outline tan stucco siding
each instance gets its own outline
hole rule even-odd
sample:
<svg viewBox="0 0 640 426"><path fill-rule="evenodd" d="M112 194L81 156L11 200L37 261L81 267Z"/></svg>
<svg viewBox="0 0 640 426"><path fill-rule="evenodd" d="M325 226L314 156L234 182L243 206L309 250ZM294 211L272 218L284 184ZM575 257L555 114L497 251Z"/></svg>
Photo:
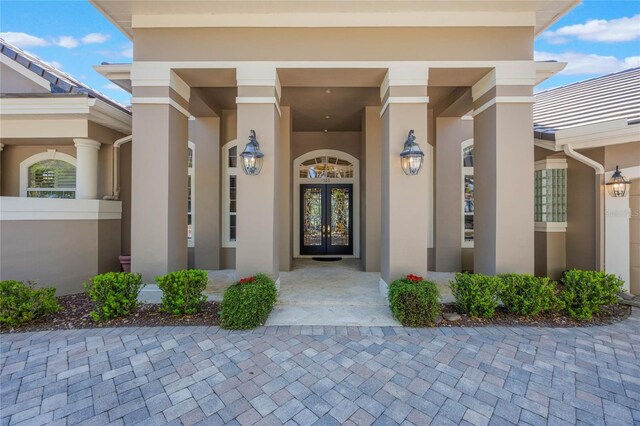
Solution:
<svg viewBox="0 0 640 426"><path fill-rule="evenodd" d="M572 159L568 159L567 182L567 213L568 225L566 234L567 262L567 270L572 268L591 270L596 269L597 240L596 236L597 228L597 207L596 176L593 168ZM595 149L583 153L596 161L603 162L604 149Z"/></svg>
<svg viewBox="0 0 640 426"><path fill-rule="evenodd" d="M44 220L40 221L0 221L0 279L32 280L38 283L37 287L52 286L58 288L57 295L71 294L83 291L82 283L98 273L111 270L116 271L120 269L117 258L119 251L119 236L120 220L99 221L95 220Z"/></svg>
<svg viewBox="0 0 640 426"><path fill-rule="evenodd" d="M316 150L325 149L336 150L345 152L361 160L361 149L360 132L294 132L291 134L292 148L292 159L295 159L306 153Z"/></svg>
<svg viewBox="0 0 640 426"><path fill-rule="evenodd" d="M30 79L4 64L0 64L0 93L5 94L16 94L49 93L50 91ZM25 72L32 72L25 69Z"/></svg>
<svg viewBox="0 0 640 426"><path fill-rule="evenodd" d="M76 158L76 148L72 145L35 146L29 145L6 145L0 155L0 160L2 163L1 171L2 171L1 181L2 189L0 195L5 196L20 196L20 163L25 160L34 155L45 152L49 149L54 149L58 152L70 155Z"/></svg>
<svg viewBox="0 0 640 426"><path fill-rule="evenodd" d="M478 27L454 28L203 28L181 29L134 29L134 57L136 61L185 61L189 60L250 61L278 60L311 61L336 60L344 61L385 60L532 60L534 32L533 28L523 27L482 28Z"/></svg>
<svg viewBox="0 0 640 426"><path fill-rule="evenodd" d="M632 294L640 295L640 179L632 180L630 195L630 210L631 212L630 225L630 290Z"/></svg>

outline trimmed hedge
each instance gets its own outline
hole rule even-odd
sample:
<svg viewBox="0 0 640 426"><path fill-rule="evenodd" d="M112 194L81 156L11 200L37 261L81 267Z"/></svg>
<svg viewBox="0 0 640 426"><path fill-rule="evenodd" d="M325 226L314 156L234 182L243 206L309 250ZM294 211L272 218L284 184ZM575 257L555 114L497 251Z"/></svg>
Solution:
<svg viewBox="0 0 640 426"><path fill-rule="evenodd" d="M55 298L56 288L51 288L33 289L33 285L13 280L0 281L0 324L4 325L13 326L32 321L42 316L57 312L62 309Z"/></svg>
<svg viewBox="0 0 640 426"><path fill-rule="evenodd" d="M450 287L455 298L456 302L456 308L459 313L466 314L471 317L477 317L492 318L499 303L498 294L500 293L503 284L501 278L488 276L482 274L460 273L455 273L455 280L450 282Z"/></svg>
<svg viewBox="0 0 640 426"><path fill-rule="evenodd" d="M524 316L533 316L555 309L558 305L558 300L556 296L556 284L546 277L537 277L527 274L505 274L499 276L503 283L500 289L498 296L508 311L514 314Z"/></svg>
<svg viewBox="0 0 640 426"><path fill-rule="evenodd" d="M564 309L567 314L573 318L581 320L588 320L592 318L594 314L600 312L602 306L617 303L617 293L621 291L624 282L614 275L596 271L569 270L565 273L561 279L562 287L560 294L560 298L564 305Z"/></svg>
<svg viewBox="0 0 640 426"><path fill-rule="evenodd" d="M166 275L155 278L158 286L162 291L162 296L161 309L166 312L176 315L190 315L198 313L201 309L203 302L206 301L206 297L203 293L208 282L208 277L206 271L194 269L171 272Z"/></svg>
<svg viewBox="0 0 640 426"><path fill-rule="evenodd" d="M106 321L114 318L131 314L139 305L137 298L139 293L143 286L140 273L112 272L95 275L88 283L84 283L85 289L95 304L95 308L91 313L91 317L97 321Z"/></svg>
<svg viewBox="0 0 640 426"><path fill-rule="evenodd" d="M394 317L404 326L414 327L434 326L436 319L441 315L441 307L437 285L433 282L425 280L420 277L409 275L409 276L393 281L389 287L389 300L390 308Z"/></svg>
<svg viewBox="0 0 640 426"><path fill-rule="evenodd" d="M245 278L225 290L221 304L220 316L221 322L221 327L228 329L234 329L241 330L254 328L263 325L267 319L277 299L277 290L274 281L266 274L259 273L252 277Z"/></svg>

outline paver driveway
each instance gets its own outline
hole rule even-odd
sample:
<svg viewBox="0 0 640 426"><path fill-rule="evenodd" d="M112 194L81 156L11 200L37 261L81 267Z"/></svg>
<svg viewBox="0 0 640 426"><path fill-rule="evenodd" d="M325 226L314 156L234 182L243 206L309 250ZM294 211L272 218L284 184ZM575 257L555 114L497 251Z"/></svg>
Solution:
<svg viewBox="0 0 640 426"><path fill-rule="evenodd" d="M151 424L155 423L252 424L359 424L487 424L575 424L640 424L640 316L637 310L631 318L614 326L578 329L490 328L474 329L446 328L419 330L396 328L265 327L250 333L226 332L213 327L112 329L43 332L1 336L1 424Z"/></svg>

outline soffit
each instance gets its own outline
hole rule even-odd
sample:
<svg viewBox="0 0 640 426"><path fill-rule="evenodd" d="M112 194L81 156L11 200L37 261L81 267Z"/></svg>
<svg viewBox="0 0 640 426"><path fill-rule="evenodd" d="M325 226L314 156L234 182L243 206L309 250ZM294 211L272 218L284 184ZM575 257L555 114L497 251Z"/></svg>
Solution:
<svg viewBox="0 0 640 426"><path fill-rule="evenodd" d="M476 13L477 18L466 19L466 26L485 25L508 26L510 20L521 25L528 21L519 17L534 14L528 26L535 25L536 34L541 32L572 8L578 4L580 0L524 0L520 1L478 0L451 1L447 0L400 1L382 0L358 0L332 1L304 0L295 2L283 0L241 1L208 1L90 0L92 4L124 33L132 38L132 22L136 16L145 21L158 17L170 15L176 19L181 15L192 15L194 20L221 15L239 18L237 25L232 21L219 23L219 26L282 26L283 21L278 19L284 15L313 17L308 22L315 22L315 26L377 26L381 24L367 25L367 20L362 18L366 15L371 22L381 22L379 18L384 18L385 26L418 26L421 24L408 22L407 17L424 13L427 18L430 14L458 14L462 16ZM341 17L339 25L336 20L325 19L321 14ZM448 25L443 21L432 25L443 26ZM278 22L278 25L269 25L269 22ZM293 19L289 26L296 26Z"/></svg>

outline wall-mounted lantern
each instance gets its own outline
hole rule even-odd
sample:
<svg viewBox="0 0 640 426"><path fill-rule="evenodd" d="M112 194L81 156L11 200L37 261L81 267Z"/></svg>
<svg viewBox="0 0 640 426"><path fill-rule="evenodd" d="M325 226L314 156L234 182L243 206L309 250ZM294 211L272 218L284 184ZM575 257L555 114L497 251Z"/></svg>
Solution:
<svg viewBox="0 0 640 426"><path fill-rule="evenodd" d="M404 150L400 153L401 161L401 165L403 170L406 175L417 175L421 168L424 158L424 154L415 140L414 130L410 130L407 139L404 144Z"/></svg>
<svg viewBox="0 0 640 426"><path fill-rule="evenodd" d="M255 130L250 131L249 141L244 150L240 155L243 171L248 175L257 175L260 173L263 163L264 154L260 150L259 144L256 138Z"/></svg>
<svg viewBox="0 0 640 426"><path fill-rule="evenodd" d="M626 195L629 185L632 183L626 179L621 173L618 166L616 166L616 169L610 180L606 184L607 190L612 197L623 197Z"/></svg>

